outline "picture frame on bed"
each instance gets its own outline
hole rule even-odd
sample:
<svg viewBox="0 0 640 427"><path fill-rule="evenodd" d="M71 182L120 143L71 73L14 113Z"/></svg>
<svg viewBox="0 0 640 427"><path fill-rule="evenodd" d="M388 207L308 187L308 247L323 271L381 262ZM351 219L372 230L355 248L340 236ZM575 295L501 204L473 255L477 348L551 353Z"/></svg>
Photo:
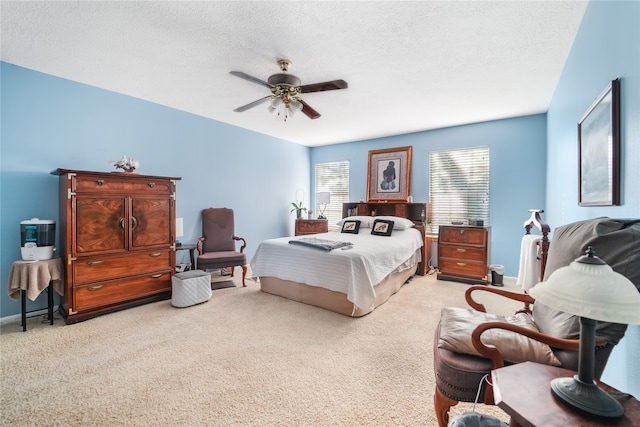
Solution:
<svg viewBox="0 0 640 427"><path fill-rule="evenodd" d="M371 234L381 236L391 236L394 226L394 221L390 220L386 220L376 219L372 226Z"/></svg>
<svg viewBox="0 0 640 427"><path fill-rule="evenodd" d="M586 112L578 123L579 163L579 206L618 206L620 202L620 80L616 79L611 81Z"/></svg>
<svg viewBox="0 0 640 427"><path fill-rule="evenodd" d="M359 220L345 220L342 225L341 232L342 233L358 234L361 223L361 221Z"/></svg>
<svg viewBox="0 0 640 427"><path fill-rule="evenodd" d="M412 146L369 151L368 173L367 186L368 202L389 202L393 201L400 202L406 201L410 194L411 165L412 157Z"/></svg>

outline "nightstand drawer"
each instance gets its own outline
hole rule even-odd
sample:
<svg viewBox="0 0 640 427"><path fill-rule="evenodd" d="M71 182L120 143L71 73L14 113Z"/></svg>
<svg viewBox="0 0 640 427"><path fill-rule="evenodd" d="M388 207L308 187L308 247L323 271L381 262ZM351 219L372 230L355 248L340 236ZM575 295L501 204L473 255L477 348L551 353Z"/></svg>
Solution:
<svg viewBox="0 0 640 427"><path fill-rule="evenodd" d="M486 230L483 228L457 227L442 227L439 236L439 241L445 243L462 243L470 245L474 245L485 246L486 242Z"/></svg>
<svg viewBox="0 0 640 427"><path fill-rule="evenodd" d="M439 254L444 258L449 258L473 261L483 261L486 257L486 252L484 247L461 246L457 245L450 245L442 244L440 248L441 253Z"/></svg>
<svg viewBox="0 0 640 427"><path fill-rule="evenodd" d="M487 277L487 265L481 261L472 261L456 259L446 259L440 258L438 268L442 273L460 276L464 276L475 277L479 279Z"/></svg>

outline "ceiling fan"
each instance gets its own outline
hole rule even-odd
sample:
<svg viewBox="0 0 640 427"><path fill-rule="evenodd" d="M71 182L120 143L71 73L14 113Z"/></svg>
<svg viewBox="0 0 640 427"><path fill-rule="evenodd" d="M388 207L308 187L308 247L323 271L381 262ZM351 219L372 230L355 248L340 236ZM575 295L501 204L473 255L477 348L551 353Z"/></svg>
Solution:
<svg viewBox="0 0 640 427"><path fill-rule="evenodd" d="M242 72L238 71L231 71L230 74L261 85L265 86L270 89L272 94L235 109L232 111L239 112L243 112L267 101L271 101L269 111L280 116L284 116L285 122L290 115L300 110L311 119L318 119L321 115L298 96L300 94L341 89L348 88L347 82L341 79L318 83L301 85L301 81L297 76L287 73L292 63L288 60L282 58L278 63L282 72L272 75L265 81Z"/></svg>

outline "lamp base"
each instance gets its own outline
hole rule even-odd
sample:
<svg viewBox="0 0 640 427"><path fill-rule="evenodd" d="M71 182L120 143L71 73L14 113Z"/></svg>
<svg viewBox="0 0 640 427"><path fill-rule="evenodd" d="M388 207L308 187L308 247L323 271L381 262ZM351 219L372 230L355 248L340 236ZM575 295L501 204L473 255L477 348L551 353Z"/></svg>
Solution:
<svg viewBox="0 0 640 427"><path fill-rule="evenodd" d="M605 391L599 388L594 381L591 384L581 381L577 375L571 378L557 378L551 381L551 390L553 395L562 402L573 408L588 414L604 418L621 418L624 414L624 409L621 404Z"/></svg>

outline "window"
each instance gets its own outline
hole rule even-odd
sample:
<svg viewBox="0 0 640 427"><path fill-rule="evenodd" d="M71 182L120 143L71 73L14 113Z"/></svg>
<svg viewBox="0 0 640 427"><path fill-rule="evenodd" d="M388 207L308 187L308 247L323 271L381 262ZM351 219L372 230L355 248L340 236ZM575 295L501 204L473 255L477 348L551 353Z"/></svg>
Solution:
<svg viewBox="0 0 640 427"><path fill-rule="evenodd" d="M489 225L489 147L474 147L476 148L434 151L430 152L430 182L431 224L433 233L438 233L438 225L448 225L454 222L461 222L466 225L469 219L476 219L483 220L485 226Z"/></svg>
<svg viewBox="0 0 640 427"><path fill-rule="evenodd" d="M337 162L315 163L315 193L322 192L330 192L330 202L324 210L324 216L328 219L329 229L332 229L335 225L342 217L342 207L343 203L349 202L349 173L350 165L349 161L339 161ZM322 211L321 207L316 204L314 212L316 218Z"/></svg>

